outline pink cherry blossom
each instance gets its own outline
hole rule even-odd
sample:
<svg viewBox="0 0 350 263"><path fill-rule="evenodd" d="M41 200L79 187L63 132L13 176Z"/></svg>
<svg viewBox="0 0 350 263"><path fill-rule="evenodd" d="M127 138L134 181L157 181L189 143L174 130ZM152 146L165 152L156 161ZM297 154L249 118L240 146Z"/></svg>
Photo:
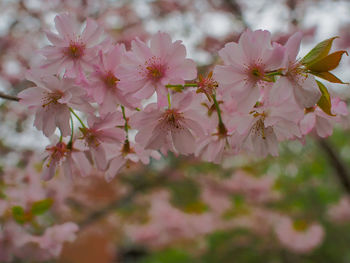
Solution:
<svg viewBox="0 0 350 263"><path fill-rule="evenodd" d="M271 100L266 100L261 106L257 106L248 114L242 114L238 113L234 118L235 118L237 132L241 139L241 147L251 152L264 157L270 154L273 156L278 156L278 142L281 141L293 139L302 137L298 124L302 117L303 113L296 104L290 101L284 101L275 102Z"/></svg>
<svg viewBox="0 0 350 263"><path fill-rule="evenodd" d="M76 237L76 233L79 228L77 224L70 222L68 222L61 225L55 225L49 228L47 228L43 235L38 237L33 236L31 239L31 242L37 243L40 249L44 250L47 255L48 253L48 258L57 258L60 254L63 247L63 242L73 242Z"/></svg>
<svg viewBox="0 0 350 263"><path fill-rule="evenodd" d="M265 75L267 72L279 69L282 65L284 58L284 48L278 45L271 45L271 34L267 31L258 30L254 31L246 30L241 36L238 43L231 42L226 44L224 48L219 51L220 56L224 62L223 66L217 65L214 70L214 77L219 84L218 91L231 95L241 109L249 109L255 105L259 98L260 94L260 87L263 87L263 82Z"/></svg>
<svg viewBox="0 0 350 263"><path fill-rule="evenodd" d="M124 125L124 121L122 116L120 112L115 112L113 113L109 113L103 116L99 117L93 116L95 115L90 115L88 119L88 128L84 127L80 128L83 135L83 138L91 153L95 163L98 169L103 170L107 169L108 162L105 148L105 144L119 144L124 141L125 137L124 132L122 128L118 127Z"/></svg>
<svg viewBox="0 0 350 263"><path fill-rule="evenodd" d="M69 136L71 131L69 124L70 112L69 108L77 109L86 112L90 112L92 108L87 102L85 98L85 91L75 85L72 79L62 79L52 76L41 76L41 72L31 72L27 75L27 79L33 82L38 86L29 88L19 93L20 103L35 111L35 118L34 125L38 130L42 130L45 136L50 137L58 127L60 129L62 136Z"/></svg>
<svg viewBox="0 0 350 263"><path fill-rule="evenodd" d="M333 116L327 114L321 109L317 106L312 107L305 110L306 112L303 119L300 122L300 128L303 135L310 133L314 129L317 135L323 138L330 136L333 132L333 127L335 122L341 122L341 116L348 116L348 111L345 103L338 98L334 98L330 101L332 106L331 109Z"/></svg>
<svg viewBox="0 0 350 263"><path fill-rule="evenodd" d="M279 99L283 100L292 95L297 103L301 108L306 108L313 107L318 101L321 96L321 93L316 82L314 77L312 75L305 73L301 63L296 59L299 51L302 34L298 32L291 36L285 45L286 53L286 60L285 65L284 76L280 77L276 82L272 91L271 90L272 96L276 96L275 100Z"/></svg>
<svg viewBox="0 0 350 263"><path fill-rule="evenodd" d="M120 87L126 94L133 94L133 96L140 100L148 98L156 91L158 98L158 103L162 106L166 105L166 96L168 92L165 85L170 84L184 84L184 80L191 80L196 78L197 71L194 61L190 59L186 59L186 50L184 45L179 41L172 42L170 36L165 33L159 32L151 38L150 46L138 39L132 41L131 48L131 52L127 52L122 64Z"/></svg>
<svg viewBox="0 0 350 263"><path fill-rule="evenodd" d="M145 149L138 144L132 143L131 144L127 139L119 148L116 154L110 159L108 168L105 173L105 177L107 181L111 181L127 163L129 161L136 163L140 161L145 165L149 164L151 158L158 160L162 157L159 152L154 150L149 150ZM115 153L115 148L114 151Z"/></svg>
<svg viewBox="0 0 350 263"><path fill-rule="evenodd" d="M244 194L249 201L259 203L270 201L274 199L277 195L273 190L273 188L275 181L273 177L267 175L259 177L255 177L243 171L237 171L229 178L222 181L224 188L228 190L233 193L239 193Z"/></svg>
<svg viewBox="0 0 350 263"><path fill-rule="evenodd" d="M230 144L230 140L229 136L225 136L218 134L216 134L212 135L212 134L201 138L201 140L198 145L195 152L195 156L197 157L201 157L202 160L219 164L222 160L227 152L228 149L229 151L232 147Z"/></svg>
<svg viewBox="0 0 350 263"><path fill-rule="evenodd" d="M94 72L91 73L89 77L89 82L87 85L87 89L89 94L100 106L99 111L104 114L115 111L118 104L121 104L125 106L132 107L130 103L133 103L134 107L139 106L132 101L130 96L128 96L128 100L123 94L119 86L120 79L119 74L121 64L121 60L126 51L124 45L118 44L114 46L106 53L99 52L99 58L98 63L94 65Z"/></svg>
<svg viewBox="0 0 350 263"><path fill-rule="evenodd" d="M172 206L169 201L169 194L163 191L152 194L151 199L151 207L149 211L149 215L150 219L148 223L141 225L132 224L127 226L126 231L131 240L138 242L146 242L151 246L164 246L175 240L187 239L194 238L200 235L206 234L213 230L214 224L214 219L211 215L207 213L191 215L184 212Z"/></svg>
<svg viewBox="0 0 350 263"><path fill-rule="evenodd" d="M347 196L343 196L337 203L333 204L328 208L327 213L328 217L332 222L339 223L345 223L350 221L350 198Z"/></svg>
<svg viewBox="0 0 350 263"><path fill-rule="evenodd" d="M42 180L49 180L54 177L58 166L63 165L64 173L70 180L73 176L73 172L77 170L82 176L87 176L90 172L92 167L86 156L83 152L84 148L81 144L79 149L75 146L80 143L77 140L77 143L73 142L67 144L63 142L59 142L55 145L49 146L46 149L49 153L43 165L43 169Z"/></svg>
<svg viewBox="0 0 350 263"><path fill-rule="evenodd" d="M169 150L176 153L181 153L186 155L194 152L196 145L196 139L204 135L203 129L204 118L196 109L191 107L196 103L193 92L188 92L186 93L176 93L172 95L171 108L159 109L155 103L151 104L146 107L143 112L136 114L134 120L131 120L131 127L138 129L138 130L135 140L146 148L144 149L152 149L157 150L162 148L166 152Z"/></svg>
<svg viewBox="0 0 350 263"><path fill-rule="evenodd" d="M317 223L313 223L309 225L306 225L302 222L298 224L298 222L293 222L289 217L284 217L276 224L275 230L277 237L283 246L292 251L296 253L304 254L312 251L322 243L324 236L324 231L322 226Z"/></svg>
<svg viewBox="0 0 350 263"><path fill-rule="evenodd" d="M97 55L98 50L98 46L101 42L101 38L103 33L103 28L91 19L87 19L86 25L82 33L77 23L71 15L66 13L55 16L55 26L58 32L58 35L51 32L46 32L47 38L53 44L45 47L40 51L46 58L41 67L47 71L52 71L52 73L61 73L64 69L66 77L78 77L83 75L85 70L91 70L93 62Z"/></svg>

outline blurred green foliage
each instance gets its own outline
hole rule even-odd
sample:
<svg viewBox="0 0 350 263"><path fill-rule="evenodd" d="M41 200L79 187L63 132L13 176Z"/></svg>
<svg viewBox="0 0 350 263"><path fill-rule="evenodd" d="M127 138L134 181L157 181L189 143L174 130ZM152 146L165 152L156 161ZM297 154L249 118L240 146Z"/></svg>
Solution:
<svg viewBox="0 0 350 263"><path fill-rule="evenodd" d="M336 172L326 153L324 152L317 139L309 137L303 146L300 142L290 142L281 145L279 158L255 159L247 157L248 161L233 163L224 169L216 165L185 159L180 160L173 156L167 157L171 173L182 173L186 175L179 179L172 179L171 174L167 180L166 186L170 191L172 205L184 211L201 213L208 209L199 199L201 190L198 177L208 175L216 177L227 177L239 169L246 170L258 177L268 173L276 177L275 189L283 195L280 200L266 204L267 207L296 219L320 222L325 229L325 238L321 246L308 254L300 255L290 252L281 246L275 236L259 236L246 229L241 228L228 231L217 231L204 237L205 249L198 253L196 245L191 246L177 243L160 250L151 252L139 262L144 263L198 263L239 263L243 262L260 263L300 263L327 263L331 262L340 263L350 262L350 223L339 225L330 222L326 214L329 205L335 203L345 194L342 185L335 174ZM329 141L337 152L348 169L350 168L350 137L348 132L337 129ZM239 211L244 211L244 197L237 195L232 198L235 209L225 215L229 218L239 215Z"/></svg>

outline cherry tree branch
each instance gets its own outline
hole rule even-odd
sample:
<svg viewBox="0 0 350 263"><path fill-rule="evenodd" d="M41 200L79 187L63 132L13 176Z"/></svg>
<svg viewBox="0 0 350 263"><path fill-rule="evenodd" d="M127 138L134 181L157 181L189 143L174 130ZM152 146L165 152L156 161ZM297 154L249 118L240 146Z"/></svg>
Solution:
<svg viewBox="0 0 350 263"><path fill-rule="evenodd" d="M343 187L345 191L349 194L350 194L350 176L346 166L338 154L334 149L332 145L329 140L323 139L319 139L318 142L320 146L324 151L333 167L336 171L336 173L335 173Z"/></svg>
<svg viewBox="0 0 350 263"><path fill-rule="evenodd" d="M2 92L0 92L0 98L13 101L19 101L20 99L18 97L10 95L8 95Z"/></svg>
<svg viewBox="0 0 350 263"><path fill-rule="evenodd" d="M137 193L137 190L133 190L130 192L122 198L114 201L109 204L100 210L95 211L93 212L87 217L78 224L80 228L81 229L91 224L92 223L97 221L102 218L108 214L112 211L123 207L129 204L135 197Z"/></svg>
<svg viewBox="0 0 350 263"><path fill-rule="evenodd" d="M125 196L114 201L109 204L103 208L95 211L90 214L78 224L81 230L82 229L106 216L113 211L125 207L133 201L137 195L141 194L144 190L150 187L155 188L161 186L163 186L172 168L170 165L169 169L165 169L165 170L160 172L153 180L154 180L152 185L146 185L142 184L134 186ZM146 172L141 175L145 176ZM175 166L177 164L172 164Z"/></svg>

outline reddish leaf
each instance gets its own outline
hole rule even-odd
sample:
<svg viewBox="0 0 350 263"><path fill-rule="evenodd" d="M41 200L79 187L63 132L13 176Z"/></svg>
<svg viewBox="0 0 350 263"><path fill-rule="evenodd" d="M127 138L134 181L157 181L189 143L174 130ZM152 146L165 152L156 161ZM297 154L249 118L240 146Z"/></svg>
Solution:
<svg viewBox="0 0 350 263"><path fill-rule="evenodd" d="M318 60L323 58L323 57L327 56L331 48L333 41L338 37L334 37L329 39L328 39L321 42L316 45L301 61L304 65L308 65L313 63Z"/></svg>
<svg viewBox="0 0 350 263"><path fill-rule="evenodd" d="M345 51L337 51L323 58L318 60L311 64L307 65L307 68L312 71L315 72L327 72L336 68L339 64L343 54L349 54Z"/></svg>
<svg viewBox="0 0 350 263"><path fill-rule="evenodd" d="M329 72L312 72L310 73L316 76L326 80L333 83L348 84L346 83L345 83L338 78L333 74Z"/></svg>

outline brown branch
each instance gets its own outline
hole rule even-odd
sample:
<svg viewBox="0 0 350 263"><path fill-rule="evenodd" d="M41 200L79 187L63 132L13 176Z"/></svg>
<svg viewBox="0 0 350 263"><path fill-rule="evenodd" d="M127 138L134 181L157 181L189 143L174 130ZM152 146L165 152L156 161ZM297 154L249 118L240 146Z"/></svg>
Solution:
<svg viewBox="0 0 350 263"><path fill-rule="evenodd" d="M0 92L0 98L7 99L5 100L19 101L20 99L18 97L10 95L8 95L2 92Z"/></svg>
<svg viewBox="0 0 350 263"><path fill-rule="evenodd" d="M336 171L336 174L345 191L349 194L350 194L350 178L349 173L346 166L342 161L340 157L333 147L329 140L321 139L317 141L321 147L327 155L328 158L333 167Z"/></svg>
<svg viewBox="0 0 350 263"><path fill-rule="evenodd" d="M113 211L124 207L128 205L134 200L137 195L144 193L144 190L151 188L156 188L160 186L163 186L167 179L170 172L173 169L171 165L169 168L162 171L158 173L156 177L152 178L152 180L146 184L141 183L141 184L134 185L132 190L127 194L123 197L112 202L103 208L93 212L90 214L78 224L81 229L86 227L91 224L99 220L107 215ZM143 172L138 176L144 177L147 172ZM175 160L178 161L178 159Z"/></svg>
<svg viewBox="0 0 350 263"><path fill-rule="evenodd" d="M85 227L86 227L92 223L97 221L102 218L108 214L112 211L123 207L127 205L134 199L137 194L136 190L132 190L132 191L122 198L114 201L105 207L100 210L93 212L86 218L79 223L78 224L80 228L81 229Z"/></svg>

